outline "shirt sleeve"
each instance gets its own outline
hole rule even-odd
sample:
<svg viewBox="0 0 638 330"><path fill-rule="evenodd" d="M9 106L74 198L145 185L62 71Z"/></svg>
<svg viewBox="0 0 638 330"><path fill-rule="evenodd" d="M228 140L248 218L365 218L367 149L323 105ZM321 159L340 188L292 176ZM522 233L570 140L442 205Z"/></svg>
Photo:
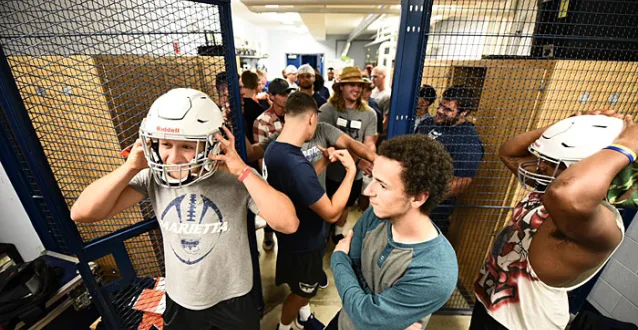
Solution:
<svg viewBox="0 0 638 330"><path fill-rule="evenodd" d="M253 141L260 143L265 139L268 138L268 130L264 123L262 121L261 116L254 121L253 126Z"/></svg>
<svg viewBox="0 0 638 330"><path fill-rule="evenodd" d="M290 176L292 179L292 183L295 185L294 190L304 204L310 206L316 203L325 193L324 189L321 185L315 170L310 163L302 163L294 167Z"/></svg>
<svg viewBox="0 0 638 330"><path fill-rule="evenodd" d="M324 105L320 107L319 112L319 122L323 122L327 123L331 125L336 125L336 122L334 122L333 115L334 112L332 108L330 103L325 103Z"/></svg>
<svg viewBox="0 0 638 330"><path fill-rule="evenodd" d="M326 138L329 146L334 146L337 144L337 140L344 134L341 130L331 125L322 125L323 134Z"/></svg>
<svg viewBox="0 0 638 330"><path fill-rule="evenodd" d="M421 268L411 268L391 287L379 294L367 293L360 285L352 265L352 261L344 252L335 252L331 259L331 267L334 273L336 286L343 305L343 310L352 321L357 329L384 330L396 329L402 330L442 307L452 294L456 282L453 283L444 276L423 276L423 273L432 272Z"/></svg>
<svg viewBox="0 0 638 330"><path fill-rule="evenodd" d="M365 137L372 136L376 136L377 132L377 120L376 113L372 108L368 107L367 111L369 115L367 120L366 127L364 134Z"/></svg>
<svg viewBox="0 0 638 330"><path fill-rule="evenodd" d="M151 178L152 180L150 169L147 168L141 171L134 176L130 181L128 185L130 186L143 195L148 196L149 186Z"/></svg>

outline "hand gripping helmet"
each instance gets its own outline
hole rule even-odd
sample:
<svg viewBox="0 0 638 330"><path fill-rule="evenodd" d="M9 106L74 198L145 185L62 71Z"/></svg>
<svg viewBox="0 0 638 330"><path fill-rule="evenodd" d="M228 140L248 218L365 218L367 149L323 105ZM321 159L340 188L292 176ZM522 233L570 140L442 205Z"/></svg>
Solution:
<svg viewBox="0 0 638 330"><path fill-rule="evenodd" d="M152 174L158 184L171 188L177 188L187 186L212 175L216 170L217 162L209 159L208 154L218 155L221 151L219 143L214 139L214 134L220 132L224 122L222 113L218 106L204 93L197 90L185 88L177 88L169 91L158 98L152 105L146 118L142 121L139 133L143 144L145 155ZM159 139L197 142L196 155L190 162L181 164L164 164L159 154ZM185 176L180 174L189 173ZM176 174L174 178L171 173Z"/></svg>
<svg viewBox="0 0 638 330"><path fill-rule="evenodd" d="M555 179L558 169L561 164L568 167L612 144L623 128L623 123L622 119L601 115L583 115L572 117L562 120L547 128L540 138L530 145L527 149L539 160L524 162L519 167L518 174L519 182L527 189L526 183L535 182L535 192L543 192L550 183ZM551 163L555 169L553 175L543 175L537 171L541 160Z"/></svg>

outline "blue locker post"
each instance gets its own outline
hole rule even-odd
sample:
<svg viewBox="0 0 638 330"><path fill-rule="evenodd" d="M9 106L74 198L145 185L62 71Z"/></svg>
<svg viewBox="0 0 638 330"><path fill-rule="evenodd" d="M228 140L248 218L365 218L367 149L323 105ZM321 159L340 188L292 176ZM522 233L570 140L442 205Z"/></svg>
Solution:
<svg viewBox="0 0 638 330"><path fill-rule="evenodd" d="M232 26L232 17L230 0L224 1L202 1L209 3L219 5L220 17L222 29L222 36L225 53L225 61L229 87L232 96L230 102L234 113L234 117L236 145L237 150L244 160L247 161L244 126L238 80L233 78L238 76L236 58L236 53L234 43L234 36ZM260 313L263 313L265 307L261 282L261 276L259 262L259 252L257 242L254 217L249 210L247 220L247 232L251 254L251 258L253 269L253 296L256 300Z"/></svg>
<svg viewBox="0 0 638 330"><path fill-rule="evenodd" d="M89 292L108 329L119 329L120 325L114 308L110 300L102 292L89 267L83 248L83 241L75 225L70 217L70 212L49 165L30 118L22 100L20 94L3 48L0 45L0 106L4 109L10 129L14 132L18 144L24 155L28 166L32 171L35 180L53 218L59 226L61 234L65 237L69 249L79 258L78 269Z"/></svg>
<svg viewBox="0 0 638 330"><path fill-rule="evenodd" d="M429 31L433 0L401 0L401 16L397 48L392 85L388 133L389 138L410 132L414 121L414 110L416 106L418 89L421 83L425 53Z"/></svg>

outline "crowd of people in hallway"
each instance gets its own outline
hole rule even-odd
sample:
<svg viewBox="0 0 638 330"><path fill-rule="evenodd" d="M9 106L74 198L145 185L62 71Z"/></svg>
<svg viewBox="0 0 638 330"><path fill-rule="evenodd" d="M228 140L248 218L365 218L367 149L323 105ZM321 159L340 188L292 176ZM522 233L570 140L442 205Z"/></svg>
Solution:
<svg viewBox="0 0 638 330"><path fill-rule="evenodd" d="M471 116L478 111L472 87L450 86L439 95L431 85L420 87L412 134L387 139L392 102L388 67L328 68L325 79L317 69L306 65L285 67L281 77L268 81L265 71L245 71L237 78L240 88L247 157L246 161L235 151L236 137L227 126L231 119L228 82L234 77L217 74L215 98L190 88L174 89L156 99L140 127L140 136L123 165L86 188L71 209L73 221L93 222L105 219L149 198L162 230L165 255L167 304L164 319L166 329L259 329L259 317L252 294L253 280L246 218L265 230L261 253L277 248L275 284L289 286L290 293L283 302L277 330L300 329L380 330L426 329L430 316L444 305L457 287L459 267L454 249L447 238L456 199L469 189L486 152ZM470 329L564 329L568 322L567 293L596 274L622 241L624 232L618 211L605 199L612 181L622 169L634 162L638 148L638 128L630 118L609 110L571 116L557 123L512 137L498 150L503 163L531 192L517 205L507 226L498 234L480 269L473 289L477 299ZM328 283L335 283L343 307L332 320L317 320L309 303ZM344 231L349 208L357 205L364 212L351 231ZM330 265L335 277L329 280L321 263L331 239L335 245Z"/></svg>

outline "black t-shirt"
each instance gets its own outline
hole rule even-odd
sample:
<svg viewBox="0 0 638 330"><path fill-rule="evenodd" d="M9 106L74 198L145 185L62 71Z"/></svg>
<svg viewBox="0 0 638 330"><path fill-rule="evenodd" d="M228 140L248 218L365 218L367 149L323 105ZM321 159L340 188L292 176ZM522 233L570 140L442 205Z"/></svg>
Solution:
<svg viewBox="0 0 638 330"><path fill-rule="evenodd" d="M257 143L253 139L253 126L254 122L260 114L266 110L262 106L251 98L243 98L243 103L244 110L243 114L245 134L252 143Z"/></svg>
<svg viewBox="0 0 638 330"><path fill-rule="evenodd" d="M314 204L325 194L313 167L307 160L299 147L290 144L273 141L268 147L264 156L264 177L272 187L288 196L294 204L297 216L300 222L297 232L290 234L276 232L280 251L301 252L306 252L324 248L327 233L325 224L322 218L309 208Z"/></svg>
<svg viewBox="0 0 638 330"><path fill-rule="evenodd" d="M328 101L327 100L327 99L319 94L318 92L314 92L314 94L312 95L317 104L318 108L319 108Z"/></svg>

